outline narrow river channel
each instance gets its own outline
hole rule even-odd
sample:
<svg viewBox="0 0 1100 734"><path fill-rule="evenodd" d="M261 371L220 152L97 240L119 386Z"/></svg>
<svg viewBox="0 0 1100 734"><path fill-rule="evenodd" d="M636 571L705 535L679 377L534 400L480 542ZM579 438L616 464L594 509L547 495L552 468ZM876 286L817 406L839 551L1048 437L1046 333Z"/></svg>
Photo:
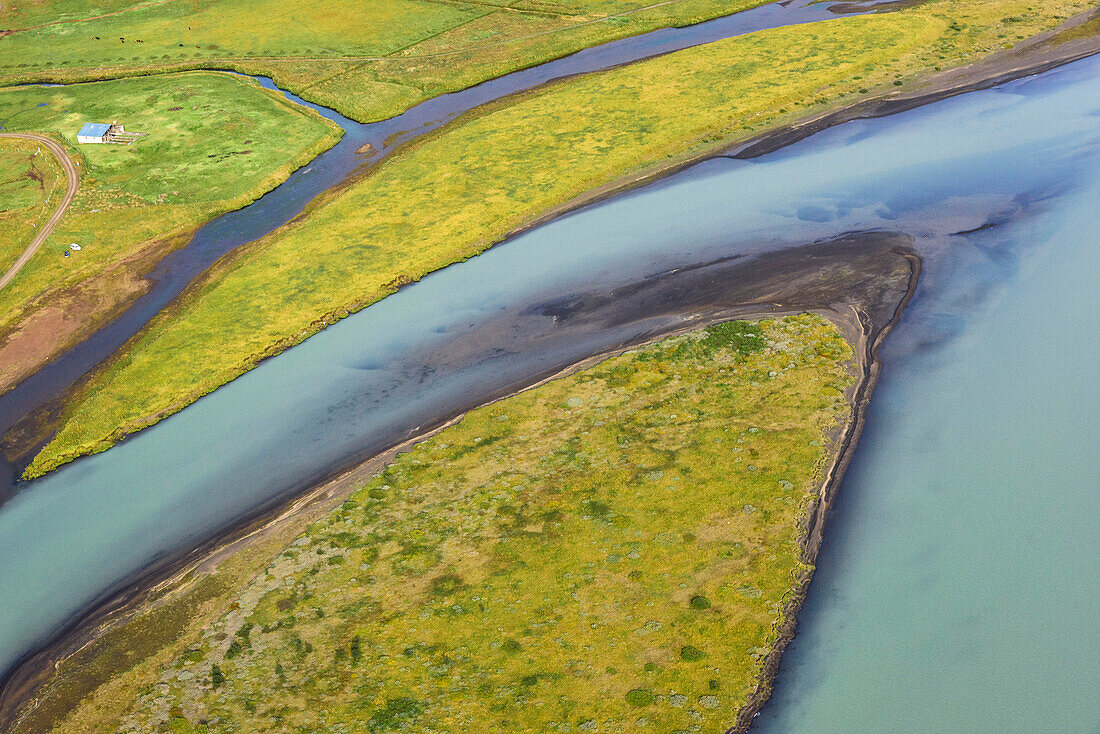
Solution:
<svg viewBox="0 0 1100 734"><path fill-rule="evenodd" d="M154 286L117 318L0 397L0 435L21 418L59 394L81 376L118 349L218 258L281 227L301 212L311 200L401 145L432 131L479 106L563 78L596 71L695 46L766 29L837 18L828 8L833 3L810 0L782 0L694 25L663 29L581 50L575 54L499 77L460 91L434 97L393 118L364 125L284 91L288 99L311 108L344 129L340 142L291 175L284 183L246 207L220 216L199 229L188 245L166 256L148 275ZM0 504L14 491L16 471L0 462ZM256 78L266 88L277 89L269 78ZM375 152L369 156L357 152L368 144ZM879 0L868 0L862 12L870 11Z"/></svg>
<svg viewBox="0 0 1100 734"><path fill-rule="evenodd" d="M712 160L656 184L574 213L428 278L343 321L106 453L81 460L31 484L0 508L0 666L11 666L87 605L143 570L347 463L394 444L421 426L557 367L674 322L677 314L614 319L579 334L559 327L549 304L609 291L671 269L872 229L908 232L927 259L921 290L888 347L885 375L856 461L832 518L799 638L778 681L778 698L761 719L764 731L1096 731L1100 718L1094 693L1100 683L1097 630L1097 425L1100 395L1090 380L1099 344L1091 332L1098 308L1090 293L1100 262L1094 236L1100 183L1100 60L1087 60L1046 74L879 120L848 123L758 160Z"/></svg>

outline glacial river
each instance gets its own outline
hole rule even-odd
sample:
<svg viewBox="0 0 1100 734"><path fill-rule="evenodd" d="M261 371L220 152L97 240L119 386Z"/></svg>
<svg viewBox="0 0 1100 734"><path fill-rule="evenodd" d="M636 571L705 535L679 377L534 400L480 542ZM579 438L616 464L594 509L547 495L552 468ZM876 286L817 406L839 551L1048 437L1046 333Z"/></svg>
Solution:
<svg viewBox="0 0 1100 734"><path fill-rule="evenodd" d="M12 390L0 396L0 435L20 419L57 395L101 361L110 356L216 260L236 248L260 238L290 221L313 199L401 145L427 133L484 104L570 76L598 71L683 49L762 30L837 18L827 2L812 0L781 0L701 23L677 28L665 28L595 46L561 58L508 74L459 91L431 98L392 118L364 125L284 91L285 96L296 103L307 106L342 127L343 136L339 143L293 173L285 182L244 208L221 215L199 229L186 246L169 254L146 275L153 287L115 319L47 365ZM13 493L16 470L0 461L0 505ZM278 89L270 79L256 79L265 88ZM868 0L863 13L885 0ZM372 155L358 153L366 145L374 149Z"/></svg>
<svg viewBox="0 0 1100 734"><path fill-rule="evenodd" d="M1095 60L941 107L934 115L971 109L978 115L940 129L947 136L995 132L1005 148L997 160L974 158L957 175L994 177L1018 192L1014 206L1023 215L984 232L950 240L951 251L934 257L918 296L883 349L883 375L870 406L866 428L826 528L811 592L800 616L799 634L784 656L774 695L753 729L761 734L925 734L929 732L1097 734L1100 730L1100 389L1097 382L1100 261L1100 62Z"/></svg>
<svg viewBox="0 0 1100 734"><path fill-rule="evenodd" d="M765 732L1096 732L1100 724L1100 650L1097 534L1100 509L1099 394L1093 376L1100 346L1094 330L1100 310L1092 291L1100 265L1096 234L1100 194L1100 60L1088 60L1036 77L887 118L846 124L752 162L718 158L633 193L578 211L429 277L328 329L132 439L34 482L0 508L0 666L11 665L89 603L147 566L312 482L331 468L378 451L481 396L496 395L545 371L662 326L653 319L617 320L564 339L542 306L567 296L601 293L671 268L810 242L853 230L886 229L910 233L927 259L920 291L885 349L885 370L862 443L826 529L825 544L797 639L783 665L775 698L758 723ZM454 349L474 336L477 348Z"/></svg>

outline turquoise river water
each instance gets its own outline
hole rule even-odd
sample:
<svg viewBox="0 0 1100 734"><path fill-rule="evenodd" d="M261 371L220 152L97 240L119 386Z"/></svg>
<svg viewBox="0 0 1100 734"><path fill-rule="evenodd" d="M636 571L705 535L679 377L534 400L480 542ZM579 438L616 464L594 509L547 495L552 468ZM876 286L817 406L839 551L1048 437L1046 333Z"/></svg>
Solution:
<svg viewBox="0 0 1100 734"><path fill-rule="evenodd" d="M924 732L1097 734L1100 730L1100 393L1098 382L1100 304L1094 292L1100 279L1100 179L1095 145L1100 134L1100 64L1094 62L1058 74L1077 95L1039 96L1052 102L1051 116L1091 115L1091 132L1063 139L1061 153L1085 157L1076 163L1042 149L1033 152L1037 163L1066 174L1065 185L1046 192L1033 217L969 237L968 246L946 267L938 265L884 349L884 376L870 405L867 427L829 520L812 591L800 617L799 633L784 657L774 696L754 728L762 734L797 732L832 734ZM990 96L1010 106L1029 104L1007 90ZM1011 86L1024 95L1043 81L1028 81ZM997 171L1006 178L1014 175L1010 163Z"/></svg>
<svg viewBox="0 0 1100 734"><path fill-rule="evenodd" d="M1100 454L1096 449L1100 395L1093 377L1100 346L1094 330L1100 310L1092 291L1100 271L1100 62L1093 60L884 119L849 123L752 162L720 158L531 231L467 262L446 269L343 321L104 454L81 460L25 487L0 509L0 668L14 664L87 606L153 564L307 485L333 468L369 455L484 396L498 394L553 368L646 332L653 320L621 320L561 339L545 304L639 281L654 273L732 255L796 245L855 230L886 229L910 233L927 260L921 288L885 351L885 376L873 400L869 424L828 525L820 563L795 643L784 661L773 701L757 722L761 732L1100 732L1099 554ZM486 342L458 356L449 348L472 335Z"/></svg>

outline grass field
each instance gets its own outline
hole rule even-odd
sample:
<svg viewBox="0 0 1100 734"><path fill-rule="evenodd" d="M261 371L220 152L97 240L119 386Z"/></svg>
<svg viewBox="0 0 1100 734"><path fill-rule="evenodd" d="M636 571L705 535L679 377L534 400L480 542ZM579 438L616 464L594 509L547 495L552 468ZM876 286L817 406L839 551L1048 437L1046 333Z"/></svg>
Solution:
<svg viewBox="0 0 1100 734"><path fill-rule="evenodd" d="M697 22L758 5L764 0L678 0L656 4L649 0L492 0L474 3L455 0L376 0L366 5L359 0L168 0L161 2L119 3L110 1L82 12L74 2L18 3L21 9L0 11L0 28L20 29L0 41L0 83L44 80L75 81L198 66L225 68L273 76L283 87L365 122L395 115L418 101L596 44L662 27Z"/></svg>
<svg viewBox="0 0 1100 734"><path fill-rule="evenodd" d="M25 68L45 67L61 48L65 65L80 66L169 61L180 58L320 55L386 55L490 12L477 6L409 0L388 0L371 3L366 10L359 0L307 0L290 3L285 0L224 0L196 3L176 1L78 23L63 23L15 33L4 41Z"/></svg>
<svg viewBox="0 0 1100 734"><path fill-rule="evenodd" d="M813 314L757 322L729 322L650 345L480 409L401 456L331 513L256 560L252 572L215 573L213 583L239 577L236 589L217 591L204 580L192 592L206 607L179 600L139 620L80 666L79 676L100 665L105 685L55 731L337 731L500 732L686 730L722 731L754 689L763 656L776 637L789 595L806 568L801 555L802 521L838 448L831 437L849 417L850 348L830 322ZM170 641L175 652L150 666L132 651L150 654ZM175 621L167 628L145 623L159 615Z"/></svg>
<svg viewBox="0 0 1100 734"><path fill-rule="evenodd" d="M0 8L0 29L26 28L46 23L68 22L72 20L110 13L129 10L143 4L157 1L149 0L145 3L138 3L131 0L51 0L47 2L32 2L4 3Z"/></svg>
<svg viewBox="0 0 1100 734"><path fill-rule="evenodd" d="M4 130L49 133L66 144L80 162L82 179L78 196L44 247L0 294L0 336L28 326L44 306L100 277L99 296L82 295L82 302L70 304L75 311L124 300L142 285L121 265L149 248L195 228L217 214L243 205L281 182L289 172L338 140L338 129L312 112L232 75L209 72L190 73L51 88L23 87L0 90L0 119ZM130 130L149 134L132 145L76 145L75 134L84 122L117 120ZM0 368L0 390L31 365L6 358ZM62 255L72 241L82 248L66 259ZM5 239L0 256L8 259L14 246Z"/></svg>
<svg viewBox="0 0 1100 734"><path fill-rule="evenodd" d="M37 228L46 221L66 189L64 174L55 158L46 151L39 153L40 145L32 141L6 138L0 140L0 273L5 272L34 237Z"/></svg>
<svg viewBox="0 0 1100 734"><path fill-rule="evenodd" d="M124 350L122 357L94 376L75 397L54 440L33 460L26 473L34 477L82 454L104 450L120 438L175 411L320 328L441 267L477 254L532 217L609 181L656 164L671 162L874 89L882 89L928 67L958 64L1006 43L1004 37L1029 34L1056 23L1055 16L1090 5L1082 0L1029 10L1026 1L957 0L926 5L906 11L775 30L691 49L632 66L572 80L471 116L383 163L362 181L315 207L310 216L276 232L251 249L221 263L175 307L162 314Z"/></svg>

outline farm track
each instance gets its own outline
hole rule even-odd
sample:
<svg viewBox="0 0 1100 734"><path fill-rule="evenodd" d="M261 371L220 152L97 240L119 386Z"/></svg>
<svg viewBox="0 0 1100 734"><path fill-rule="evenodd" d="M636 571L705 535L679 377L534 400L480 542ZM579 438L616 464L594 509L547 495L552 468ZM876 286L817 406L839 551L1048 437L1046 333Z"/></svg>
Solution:
<svg viewBox="0 0 1100 734"><path fill-rule="evenodd" d="M30 244L9 269L0 279L0 289L4 288L13 279L33 256L51 233L72 202L79 188L79 173L74 162L70 158L61 145L47 137L29 133L0 133L0 138L16 138L32 140L43 144L61 163L67 178L67 188L61 202Z"/></svg>

